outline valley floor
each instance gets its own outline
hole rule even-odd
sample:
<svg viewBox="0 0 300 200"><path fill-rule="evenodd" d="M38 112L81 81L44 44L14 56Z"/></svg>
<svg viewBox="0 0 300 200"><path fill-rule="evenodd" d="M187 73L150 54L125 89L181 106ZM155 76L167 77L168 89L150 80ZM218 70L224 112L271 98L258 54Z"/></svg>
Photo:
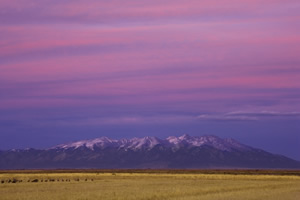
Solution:
<svg viewBox="0 0 300 200"><path fill-rule="evenodd" d="M262 200L293 200L300 199L300 176L292 175L271 175L211 174L187 173L123 173L105 172L99 173L95 172L83 173L69 172L57 173L53 172L25 173L0 173L0 200L35 200L39 199L48 200L52 199L61 200L88 200L92 199L111 200L180 200L228 200Z"/></svg>

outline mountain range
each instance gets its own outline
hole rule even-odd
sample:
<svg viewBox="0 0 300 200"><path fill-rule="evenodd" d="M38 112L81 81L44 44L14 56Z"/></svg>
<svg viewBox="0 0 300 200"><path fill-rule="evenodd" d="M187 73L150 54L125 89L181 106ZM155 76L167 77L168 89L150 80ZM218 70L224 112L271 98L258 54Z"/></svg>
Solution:
<svg viewBox="0 0 300 200"><path fill-rule="evenodd" d="M160 139L156 137L150 137L126 139L115 140L106 137L102 137L91 140L84 140L60 145L47 149L16 149L5 151L0 151L0 169L43 169L68 168L72 169L81 168L94 168L105 169L124 168L287 168L300 169L300 162L281 155L277 155L255 148L242 144L233 139L223 139L212 135L200 136L191 136L186 134L179 137L172 136L165 139Z"/></svg>

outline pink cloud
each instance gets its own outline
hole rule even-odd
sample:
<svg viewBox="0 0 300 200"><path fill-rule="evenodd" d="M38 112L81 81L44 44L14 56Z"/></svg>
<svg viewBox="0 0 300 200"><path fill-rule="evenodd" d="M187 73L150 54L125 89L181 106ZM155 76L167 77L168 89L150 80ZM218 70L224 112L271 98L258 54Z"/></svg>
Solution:
<svg viewBox="0 0 300 200"><path fill-rule="evenodd" d="M70 16L87 15L90 20L90 18L101 17L108 19L118 17L144 17L159 18L167 16L169 17L184 16L188 16L201 15L199 16L211 15L211 13L224 14L230 14L235 12L240 13L251 12L257 14L266 9L274 9L277 7L283 7L286 5L299 5L297 1L291 1L287 2L282 0L251 0L243 1L233 0L217 1L219 0L203 1L196 0L182 1L171 0L159 1L144 1L132 0L125 3L118 1L90 1L90 3L86 3L86 1L76 1L76 3L68 4L61 4L55 5L48 10L49 14L55 13L57 15Z"/></svg>
<svg viewBox="0 0 300 200"><path fill-rule="evenodd" d="M14 90L25 96L23 101L12 98L11 101L2 100L4 106L62 106L88 104L94 105L103 104L138 104L195 101L208 101L218 99L261 99L274 97L279 94L251 94L202 92L203 93L181 92L190 89L216 88L220 87L235 88L267 88L271 89L286 88L299 88L299 73L274 74L270 71L290 69L299 62L300 40L299 33L300 29L295 26L299 20L299 16L295 11L299 6L298 1L269 1L249 0L241 2L236 0L226 1L169 1L128 1L119 6L120 1L75 1L71 3L62 2L52 3L44 1L19 2L6 0L0 3L8 10L2 15L29 18L15 24L5 23L0 25L2 38L0 42L1 73L0 78L2 82L0 89L7 90ZM106 100L79 100L71 96L82 96L100 94L110 98ZM41 16L40 23L32 23L36 18L32 19L25 15L27 11L36 17ZM21 86L28 87L23 90L17 88ZM44 97L44 100L33 98Z"/></svg>
<svg viewBox="0 0 300 200"><path fill-rule="evenodd" d="M234 0L225 0L221 1L217 0L206 1L202 0L198 1L194 0L185 1L179 0L155 0L151 1L129 0L125 2L120 0L112 1L106 1L90 0L88 1L78 0L70 2L62 1L38 1L36 0L26 1L5 0L1 2L3 9L3 13L13 17L10 19L5 19L5 21L14 20L15 24L24 21L34 21L38 23L42 21L49 23L64 23L68 22L83 23L88 22L93 23L98 22L102 23L113 22L121 23L126 22L149 20L156 20L159 22L166 20L192 18L199 18L206 20L207 17L224 21L227 17L232 18L256 18L258 15L261 18L277 15L284 16L297 14L297 6L299 6L299 2L295 0L286 1L280 0L246 0L242 1Z"/></svg>

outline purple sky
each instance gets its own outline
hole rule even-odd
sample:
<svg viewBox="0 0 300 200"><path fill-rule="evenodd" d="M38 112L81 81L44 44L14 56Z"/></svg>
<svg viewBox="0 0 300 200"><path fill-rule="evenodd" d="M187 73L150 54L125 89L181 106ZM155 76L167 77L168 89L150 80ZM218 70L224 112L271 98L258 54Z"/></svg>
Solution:
<svg viewBox="0 0 300 200"><path fill-rule="evenodd" d="M232 137L246 144L300 160L300 0L294 0L166 0L106 0L1 0L0 5L0 149L21 148L29 147L42 148L70 141L106 136L114 138L153 136L164 138L170 135L202 135L211 134L223 137Z"/></svg>

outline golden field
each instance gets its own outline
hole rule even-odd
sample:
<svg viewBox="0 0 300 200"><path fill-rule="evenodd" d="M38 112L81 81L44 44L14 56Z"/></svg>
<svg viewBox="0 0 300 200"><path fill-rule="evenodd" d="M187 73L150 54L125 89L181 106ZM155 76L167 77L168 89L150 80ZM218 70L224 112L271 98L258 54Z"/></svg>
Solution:
<svg viewBox="0 0 300 200"><path fill-rule="evenodd" d="M5 171L0 173L0 200L41 200L90 200L94 199L105 200L174 200L227 200L296 200L300 199L300 177L298 172L288 173L283 172L281 173L274 172L268 173L255 173L256 171L188 171L162 171L148 170L134 171L127 170L115 171L111 170L105 171L57 171Z"/></svg>

